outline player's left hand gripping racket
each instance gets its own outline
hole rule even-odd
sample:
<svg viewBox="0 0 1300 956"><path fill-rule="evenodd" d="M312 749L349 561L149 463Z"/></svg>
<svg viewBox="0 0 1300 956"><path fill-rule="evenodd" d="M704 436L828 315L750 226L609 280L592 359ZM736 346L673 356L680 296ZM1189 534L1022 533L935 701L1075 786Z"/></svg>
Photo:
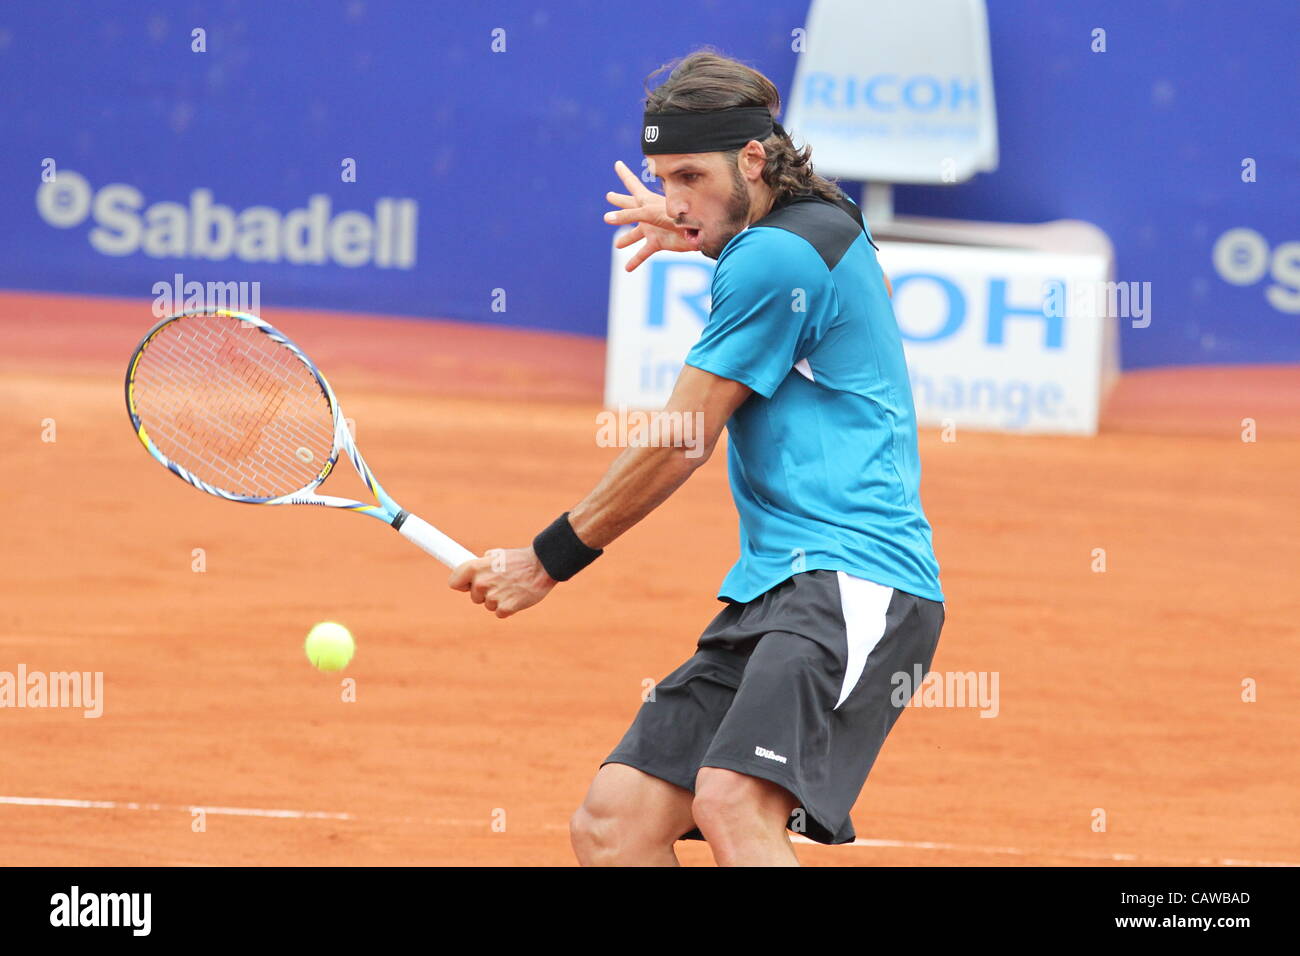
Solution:
<svg viewBox="0 0 1300 956"><path fill-rule="evenodd" d="M327 506L362 513L383 520L425 551L452 568L477 556L420 518L404 510L385 492L359 453L330 385L303 351L278 330L254 315L223 310L195 310L166 318L151 329L137 347L128 365L125 387L129 414L138 438L157 461L196 488L227 500L270 505L298 504ZM345 453L376 498L377 504L318 494L315 489L330 475L341 453Z"/></svg>

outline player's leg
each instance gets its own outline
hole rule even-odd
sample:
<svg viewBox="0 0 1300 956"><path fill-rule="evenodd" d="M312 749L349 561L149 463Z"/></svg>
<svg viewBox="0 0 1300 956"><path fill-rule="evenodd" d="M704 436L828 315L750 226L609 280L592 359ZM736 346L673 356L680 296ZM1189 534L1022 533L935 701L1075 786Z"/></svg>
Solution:
<svg viewBox="0 0 1300 956"><path fill-rule="evenodd" d="M672 843L696 831L691 815L692 792L700 764L732 700L741 678L746 654L726 649L700 650L660 682L646 696L632 724L616 748L607 756L584 802L571 821L572 844L581 862L631 863L642 862L676 863ZM720 612L705 634L723 626L735 613L730 609Z"/></svg>
<svg viewBox="0 0 1300 956"><path fill-rule="evenodd" d="M571 843L581 865L678 866L673 845L683 834L692 829L691 792L625 764L607 763L598 771L581 806L572 817L570 824Z"/></svg>
<svg viewBox="0 0 1300 956"><path fill-rule="evenodd" d="M799 866L787 832L790 817L799 805L799 799L783 787L764 779L721 768L703 767L698 774L692 814L720 866Z"/></svg>
<svg viewBox="0 0 1300 956"><path fill-rule="evenodd" d="M694 816L720 863L775 859L777 847L776 832L782 810L797 803L785 825L819 843L838 844L855 839L849 813L888 734L915 687L899 691L930 669L943 619L943 605L841 573L820 570L796 575L746 608L736 627L768 628L750 655L738 690L701 764ZM707 777L714 794L705 795L707 769L731 771L733 776ZM770 782L774 789L746 781L747 777Z"/></svg>

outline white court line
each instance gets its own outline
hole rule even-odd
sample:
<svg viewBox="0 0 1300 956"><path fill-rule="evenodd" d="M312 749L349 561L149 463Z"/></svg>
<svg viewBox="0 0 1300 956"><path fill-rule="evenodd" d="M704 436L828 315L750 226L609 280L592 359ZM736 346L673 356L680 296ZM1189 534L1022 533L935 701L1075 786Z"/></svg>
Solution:
<svg viewBox="0 0 1300 956"><path fill-rule="evenodd" d="M11 796L0 796L0 804L6 804L24 806L164 812L189 812L201 810L208 814L276 818L352 820L356 819L352 814L310 811L205 806L199 805L167 805L151 803L76 800L72 799L38 798Z"/></svg>
<svg viewBox="0 0 1300 956"><path fill-rule="evenodd" d="M246 808L197 805L172 805L149 803L7 796L0 796L0 805L86 809L99 809L154 812L180 812L193 813L196 809L214 815L266 818L323 820L476 827L490 825L490 819L475 820L432 818L369 816L364 818L348 813L283 809Z"/></svg>
<svg viewBox="0 0 1300 956"><path fill-rule="evenodd" d="M1300 867L1300 863L1286 862L1245 860L1226 858L1172 858L1140 855L1128 853L1094 853L1046 848L1027 850L1013 847L969 845L950 843L869 839L859 837L854 843L841 845L847 848L898 848L949 851L990 855L1043 856L1057 856L1075 859L1115 862L1140 862L1150 864L1160 863L1177 865L1200 866ZM796 834L791 836L792 842L805 845L824 846L817 842Z"/></svg>
<svg viewBox="0 0 1300 956"><path fill-rule="evenodd" d="M400 817L361 817L351 814L334 812L185 805L9 796L0 796L0 805L158 812L192 812L197 809L215 815L289 819L321 819L347 821L365 820L388 823L410 823L478 827L487 825L487 820L465 820ZM841 845L845 848L899 848L995 855L1032 856L1054 856L1086 860L1196 866L1300 867L1300 863L1219 858L1171 858L1122 853L1093 853L1045 848L1030 850L1012 847L860 838L853 843ZM804 845L823 846L807 838L796 834L791 836L792 842ZM549 830L568 830L567 826L552 824L542 827Z"/></svg>

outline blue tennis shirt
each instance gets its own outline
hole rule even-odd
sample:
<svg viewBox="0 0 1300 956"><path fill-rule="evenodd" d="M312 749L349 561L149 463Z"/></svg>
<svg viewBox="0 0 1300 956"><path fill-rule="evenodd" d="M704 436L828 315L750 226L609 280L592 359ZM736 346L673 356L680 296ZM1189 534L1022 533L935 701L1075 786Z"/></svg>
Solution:
<svg viewBox="0 0 1300 956"><path fill-rule="evenodd" d="M710 318L685 363L746 385L754 391L727 422L729 479L739 517L740 557L721 585L718 598L747 603L802 570L838 570L935 601L944 601L929 526L919 498L920 469L914 408L900 335L872 243L856 206L844 196L838 204L809 195L786 201L729 241L716 262Z"/></svg>

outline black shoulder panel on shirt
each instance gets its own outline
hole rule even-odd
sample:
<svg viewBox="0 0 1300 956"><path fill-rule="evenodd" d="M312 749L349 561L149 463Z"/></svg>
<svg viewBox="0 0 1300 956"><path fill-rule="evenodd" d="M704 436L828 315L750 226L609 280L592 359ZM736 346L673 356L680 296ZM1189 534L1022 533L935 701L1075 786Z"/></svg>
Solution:
<svg viewBox="0 0 1300 956"><path fill-rule="evenodd" d="M752 224L752 227L768 227L784 229L802 237L814 247L829 269L834 269L842 257L859 235L867 235L858 206L845 199L837 203L812 195L796 196L777 206L766 216ZM876 244L867 237L874 249Z"/></svg>

